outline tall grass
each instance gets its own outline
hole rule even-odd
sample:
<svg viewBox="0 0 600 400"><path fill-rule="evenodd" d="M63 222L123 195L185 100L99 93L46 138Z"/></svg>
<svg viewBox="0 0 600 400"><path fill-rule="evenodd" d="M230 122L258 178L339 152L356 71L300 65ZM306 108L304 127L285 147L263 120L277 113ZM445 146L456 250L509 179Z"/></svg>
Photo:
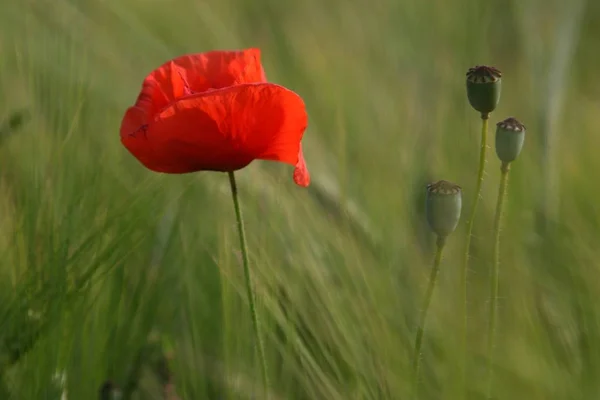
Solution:
<svg viewBox="0 0 600 400"><path fill-rule="evenodd" d="M599 4L532 0L333 1L59 0L26 1L8 0L0 13L0 128L0 160L0 399L94 399L107 379L137 399L162 399L165 382L173 382L181 399L249 399L260 390L260 371L256 369L251 320L247 308L235 222L225 174L207 173L167 177L146 172L119 144L118 130L124 108L134 101L144 76L161 62L181 54L219 48L261 47L268 78L303 95L311 117L304 150L314 183L307 191L294 186L289 167L260 161L237 173L274 399L404 399L410 390L412 344L434 239L423 229L424 184L442 178L461 184L467 202L474 188L478 127L464 92L464 71L474 64L496 65L503 71L503 95L495 116L519 115L529 128L525 148L513 171L504 222L494 381L497 399L594 399L600 391L600 309L595 298L600 288L600 210L594 172L599 170L600 107ZM459 365L462 318L454 313L460 306L461 232L448 241L424 340L421 399L449 399ZM493 213L499 168L489 167L474 229L469 297L468 388L474 400L485 392L488 279ZM30 116L21 123L7 123L23 109ZM546 59L557 59L555 75L545 70ZM569 39L556 43L556 32L569 32ZM550 91L562 101L543 102Z"/></svg>

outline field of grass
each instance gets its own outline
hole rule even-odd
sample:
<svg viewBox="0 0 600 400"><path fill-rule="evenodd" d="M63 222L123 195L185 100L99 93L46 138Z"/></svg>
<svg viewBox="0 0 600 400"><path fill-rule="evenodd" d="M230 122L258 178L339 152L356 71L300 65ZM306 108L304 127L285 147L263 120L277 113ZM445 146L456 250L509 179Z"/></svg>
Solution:
<svg viewBox="0 0 600 400"><path fill-rule="evenodd" d="M407 399L410 390L412 346L435 243L424 219L425 183L443 178L463 186L463 217L470 207L477 174L480 120L465 98L465 72L476 64L494 65L503 71L503 93L490 125L512 115L527 125L526 145L511 171L502 235L499 320L494 367L496 400L600 399L600 188L596 180L600 165L600 2L593 0L328 0L3 0L0 17L0 399L97 399L100 387L109 380L119 387L124 399L164 399L164 387L174 385L180 399L264 399L247 304L234 213L226 174L160 175L144 169L120 144L119 129L124 110L134 102L146 73L178 54L259 46L269 80L293 89L306 100L310 124L302 143L313 183L305 190L291 182L292 168L279 163L255 162L237 174L271 382L270 400ZM462 320L459 278L464 250L465 217L448 241L424 339L420 399L464 399L457 387ZM468 399L484 399L492 225L500 168L490 141L487 171L474 229L469 280Z"/></svg>

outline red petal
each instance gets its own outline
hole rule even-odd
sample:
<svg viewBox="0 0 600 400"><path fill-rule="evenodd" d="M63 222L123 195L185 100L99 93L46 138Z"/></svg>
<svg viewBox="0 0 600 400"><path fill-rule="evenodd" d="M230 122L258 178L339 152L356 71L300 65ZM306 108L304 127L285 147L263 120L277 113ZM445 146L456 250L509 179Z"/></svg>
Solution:
<svg viewBox="0 0 600 400"><path fill-rule="evenodd" d="M239 85L188 96L176 101L162 111L148 125L146 130L139 130L139 124L144 122L135 106L129 109L122 124L121 135L123 143L146 167L155 171L171 173L183 173L203 170L230 171L245 167L253 160L259 158L284 162L295 166L294 180L301 185L308 185L308 175L300 147L300 142L307 125L307 118L304 103L298 95L291 91L275 84L264 83Z"/></svg>
<svg viewBox="0 0 600 400"><path fill-rule="evenodd" d="M171 103L179 98L211 89L218 89L239 84L266 82L264 70L260 62L261 54L259 49L252 48L238 51L216 51L182 56L169 61L153 71L145 78L141 92L136 103L137 106L145 111L150 119Z"/></svg>
<svg viewBox="0 0 600 400"><path fill-rule="evenodd" d="M298 156L298 162L296 163L293 175L293 178L296 184L303 187L308 187L310 183L310 175L307 168L305 160L303 156L302 146L300 145Z"/></svg>

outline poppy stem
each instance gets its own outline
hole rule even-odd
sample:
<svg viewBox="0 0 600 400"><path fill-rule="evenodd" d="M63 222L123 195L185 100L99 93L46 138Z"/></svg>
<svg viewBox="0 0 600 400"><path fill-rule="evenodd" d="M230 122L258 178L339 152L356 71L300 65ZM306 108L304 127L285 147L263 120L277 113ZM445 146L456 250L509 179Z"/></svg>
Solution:
<svg viewBox="0 0 600 400"><path fill-rule="evenodd" d="M485 173L486 156L489 113L481 113L481 119L482 123L481 128L479 163L476 187L467 223L467 227L463 265L460 278L462 302L463 320L461 336L461 350L463 359L460 365L459 390L466 390L466 374L467 352L468 318L468 277L470 253L471 241L474 221L479 200L481 196L481 191Z"/></svg>
<svg viewBox="0 0 600 400"><path fill-rule="evenodd" d="M443 251L446 241L446 237L442 236L438 236L436 245L437 247L434 259L433 266L431 270L428 284L423 305L420 314L416 337L414 347L413 370L413 398L417 399L418 393L419 374L421 363L421 352L426 320L433 295L434 290L436 285L440 267Z"/></svg>
<svg viewBox="0 0 600 400"><path fill-rule="evenodd" d="M236 215L238 229L241 249L247 296L249 304L253 327L256 339L255 345L260 359L264 390L264 398L268 398L268 391L269 387L267 371L267 366L264 348L260 331L258 318L256 309L255 296L252 283L251 272L249 266L249 260L243 218L239 202L237 185L233 171L228 172L233 202Z"/></svg>
<svg viewBox="0 0 600 400"><path fill-rule="evenodd" d="M502 162L501 173L494 223L493 263L490 280L489 325L487 350L488 354L487 372L488 376L487 399L491 399L493 378L494 346L496 333L497 315L497 310L499 286L500 250L500 238L501 224L503 209L508 183L508 179L510 168L510 163L506 162Z"/></svg>

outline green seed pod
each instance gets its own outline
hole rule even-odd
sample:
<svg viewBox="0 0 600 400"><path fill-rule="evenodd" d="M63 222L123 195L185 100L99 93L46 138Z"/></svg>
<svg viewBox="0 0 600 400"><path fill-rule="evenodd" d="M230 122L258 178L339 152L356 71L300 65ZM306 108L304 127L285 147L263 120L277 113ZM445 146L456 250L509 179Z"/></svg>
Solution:
<svg viewBox="0 0 600 400"><path fill-rule="evenodd" d="M495 139L496 153L499 159L503 162L508 163L514 161L520 153L522 149L524 141L526 129L524 125L514 118L510 117L501 122L497 123L496 135Z"/></svg>
<svg viewBox="0 0 600 400"><path fill-rule="evenodd" d="M460 218L462 206L462 192L461 187L448 181L441 180L427 185L426 209L427 219L432 230L440 237L446 237L455 230Z"/></svg>
<svg viewBox="0 0 600 400"><path fill-rule="evenodd" d="M486 117L490 113L495 110L499 102L501 91L501 72L494 67L482 66L476 66L469 69L466 75L467 91L468 99L472 107Z"/></svg>

